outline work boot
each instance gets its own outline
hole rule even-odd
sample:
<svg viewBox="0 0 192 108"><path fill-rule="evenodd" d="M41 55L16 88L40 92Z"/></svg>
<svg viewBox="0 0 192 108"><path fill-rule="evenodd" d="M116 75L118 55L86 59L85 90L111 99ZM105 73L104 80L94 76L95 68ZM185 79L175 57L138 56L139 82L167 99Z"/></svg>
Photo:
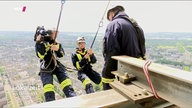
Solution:
<svg viewBox="0 0 192 108"><path fill-rule="evenodd" d="M68 86L66 87L65 87L63 91L66 97L72 97L77 96L73 88L71 87L73 86Z"/></svg>
<svg viewBox="0 0 192 108"><path fill-rule="evenodd" d="M88 85L87 83L85 90L87 94L94 93L93 85L90 83Z"/></svg>
<svg viewBox="0 0 192 108"><path fill-rule="evenodd" d="M46 92L45 94L44 92L45 100L46 102L55 100L55 93L53 92Z"/></svg>
<svg viewBox="0 0 192 108"><path fill-rule="evenodd" d="M109 85L109 83L103 83L103 90L107 90L112 89Z"/></svg>

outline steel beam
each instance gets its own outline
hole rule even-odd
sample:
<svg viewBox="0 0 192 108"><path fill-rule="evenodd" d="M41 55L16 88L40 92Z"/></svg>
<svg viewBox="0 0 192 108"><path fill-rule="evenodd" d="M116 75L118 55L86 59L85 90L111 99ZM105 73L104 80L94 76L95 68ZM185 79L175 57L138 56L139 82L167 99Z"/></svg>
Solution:
<svg viewBox="0 0 192 108"><path fill-rule="evenodd" d="M156 90L158 95L165 100L166 100L178 106L183 107L191 107L192 105L192 72L189 72L173 68L155 63L151 63L151 64L148 68L151 80L155 89ZM136 80L131 82L138 86L148 90L148 91L152 91L151 90L148 84L142 68L146 61L138 59L126 56L114 56L111 58L118 60L118 72L121 74L125 74L123 73L127 72L136 76Z"/></svg>
<svg viewBox="0 0 192 108"><path fill-rule="evenodd" d="M75 107L83 107L81 108L87 107L108 108L108 107L113 108L117 108L113 106L118 106L118 108L124 108L124 106L135 106L135 105L130 102L129 101L128 99L124 97L114 90L106 90L108 91L94 92L96 93L87 94L79 96L68 98L58 100L49 102L47 102L35 105L27 106L24 108L38 108L57 107L64 107L68 108ZM133 107L135 108L137 107Z"/></svg>

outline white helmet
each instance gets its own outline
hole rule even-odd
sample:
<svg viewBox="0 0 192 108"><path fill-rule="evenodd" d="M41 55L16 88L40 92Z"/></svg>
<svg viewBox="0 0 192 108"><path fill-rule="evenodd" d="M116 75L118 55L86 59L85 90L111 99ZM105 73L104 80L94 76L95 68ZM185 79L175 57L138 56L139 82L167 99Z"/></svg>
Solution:
<svg viewBox="0 0 192 108"><path fill-rule="evenodd" d="M85 44L85 38L83 37L78 37L76 41L78 43L84 42Z"/></svg>

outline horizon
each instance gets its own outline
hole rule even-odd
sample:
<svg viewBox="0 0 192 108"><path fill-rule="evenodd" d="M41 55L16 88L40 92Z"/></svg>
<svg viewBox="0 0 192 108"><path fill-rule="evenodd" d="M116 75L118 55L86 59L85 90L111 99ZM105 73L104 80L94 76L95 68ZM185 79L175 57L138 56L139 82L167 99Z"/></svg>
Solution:
<svg viewBox="0 0 192 108"><path fill-rule="evenodd" d="M180 31L182 32L178 32L174 31L176 32L170 31L171 32L167 31L162 32L164 31L157 31L155 32L144 32L145 34L156 33L192 33L192 31L190 32L186 32ZM59 35L61 33L97 33L95 32L89 31L85 32L81 31L62 31L57 34ZM13 30L0 30L0 32L34 32L35 34L35 30L33 31L27 31ZM99 34L105 34L103 32L99 32Z"/></svg>
<svg viewBox="0 0 192 108"><path fill-rule="evenodd" d="M192 30L190 26L192 23L191 18L192 20L192 15L188 14L192 8L192 1L125 1L119 0L121 1L111 1L107 10L117 5L122 5L125 9L127 14L137 20L137 21L146 33L153 32L191 32ZM2 15L0 22L1 25L0 30L3 31L13 31L11 30L18 31L35 31L36 27L40 25L45 26L45 28L56 28L58 18L60 9L60 0L56 1L0 1L0 12ZM106 7L108 0L104 1L66 1L64 5L60 24L59 31L64 32L96 32L99 23ZM103 26L99 32L103 34L105 30L109 21L106 20L106 13L103 22ZM22 12L21 10L23 6L26 6L25 12Z"/></svg>

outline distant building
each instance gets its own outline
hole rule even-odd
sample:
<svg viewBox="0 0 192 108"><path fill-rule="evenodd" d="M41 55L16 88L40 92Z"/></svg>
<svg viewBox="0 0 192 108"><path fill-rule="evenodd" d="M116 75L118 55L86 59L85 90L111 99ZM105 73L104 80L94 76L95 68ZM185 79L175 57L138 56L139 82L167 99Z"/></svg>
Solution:
<svg viewBox="0 0 192 108"><path fill-rule="evenodd" d="M0 76L0 108L8 108L7 103L6 95L5 95L3 83L1 77L1 73Z"/></svg>
<svg viewBox="0 0 192 108"><path fill-rule="evenodd" d="M192 54L190 52L186 51L184 54L184 58L183 56L184 60L184 63L187 64L191 64L192 62Z"/></svg>

